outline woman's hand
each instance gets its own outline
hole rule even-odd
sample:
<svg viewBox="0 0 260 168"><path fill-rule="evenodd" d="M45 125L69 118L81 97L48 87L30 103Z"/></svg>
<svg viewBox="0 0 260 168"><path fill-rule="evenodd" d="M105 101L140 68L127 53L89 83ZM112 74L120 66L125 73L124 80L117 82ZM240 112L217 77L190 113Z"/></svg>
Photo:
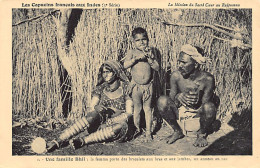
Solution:
<svg viewBox="0 0 260 168"><path fill-rule="evenodd" d="M106 107L102 105L96 105L94 108L96 112L101 112L108 109L106 108L108 107Z"/></svg>

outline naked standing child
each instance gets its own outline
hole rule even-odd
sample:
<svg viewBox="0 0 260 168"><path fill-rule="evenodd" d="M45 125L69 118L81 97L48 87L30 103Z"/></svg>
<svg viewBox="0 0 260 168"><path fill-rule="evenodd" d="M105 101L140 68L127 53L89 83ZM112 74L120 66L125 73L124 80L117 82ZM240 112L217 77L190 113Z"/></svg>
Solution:
<svg viewBox="0 0 260 168"><path fill-rule="evenodd" d="M146 30L142 28L138 27L133 30L132 33L133 43L135 48L128 51L124 64L124 68L131 68L132 81L130 85L129 90L132 95L134 106L134 122L138 134L140 131L140 113L143 108L145 114L146 128L146 140L147 142L152 140L151 131L153 117L151 103L153 91L153 71L159 71L159 65L155 58L151 48L148 47L149 39Z"/></svg>

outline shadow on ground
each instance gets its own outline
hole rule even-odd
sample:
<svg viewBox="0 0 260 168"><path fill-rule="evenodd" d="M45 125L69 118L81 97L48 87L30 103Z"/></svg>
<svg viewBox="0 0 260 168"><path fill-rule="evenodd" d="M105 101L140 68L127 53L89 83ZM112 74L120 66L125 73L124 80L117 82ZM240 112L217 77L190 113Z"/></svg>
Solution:
<svg viewBox="0 0 260 168"><path fill-rule="evenodd" d="M207 148L197 155L252 155L252 137L251 139L252 134L250 132L241 130L235 130L222 137L217 140Z"/></svg>
<svg viewBox="0 0 260 168"><path fill-rule="evenodd" d="M234 128L234 131L231 132L221 137L214 142L207 148L200 153L198 154L201 155L252 155L252 111L251 109L249 110L243 110L240 114L238 113L234 113L231 120L230 120L228 124Z"/></svg>

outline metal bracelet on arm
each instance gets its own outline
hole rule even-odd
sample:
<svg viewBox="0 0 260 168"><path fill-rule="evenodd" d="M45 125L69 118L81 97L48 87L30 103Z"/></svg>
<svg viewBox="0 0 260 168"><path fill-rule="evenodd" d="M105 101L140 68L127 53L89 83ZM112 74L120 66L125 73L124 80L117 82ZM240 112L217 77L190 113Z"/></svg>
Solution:
<svg viewBox="0 0 260 168"><path fill-rule="evenodd" d="M126 113L129 114L133 114L133 101L131 99L127 99L126 102Z"/></svg>
<svg viewBox="0 0 260 168"><path fill-rule="evenodd" d="M93 96L91 101L90 108L92 111L96 108L94 107L99 104L100 98L97 96Z"/></svg>

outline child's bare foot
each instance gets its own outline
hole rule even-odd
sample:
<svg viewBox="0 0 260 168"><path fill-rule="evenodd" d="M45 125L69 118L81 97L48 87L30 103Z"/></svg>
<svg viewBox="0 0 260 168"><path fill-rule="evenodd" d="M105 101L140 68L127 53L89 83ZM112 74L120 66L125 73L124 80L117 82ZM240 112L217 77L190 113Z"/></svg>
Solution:
<svg viewBox="0 0 260 168"><path fill-rule="evenodd" d="M171 144L178 140L179 139L180 139L184 138L184 134L180 131L175 131L172 135L167 138L166 143Z"/></svg>
<svg viewBox="0 0 260 168"><path fill-rule="evenodd" d="M147 142L145 143L150 142L153 140L153 139L151 134L146 134L146 138L145 136L144 142Z"/></svg>
<svg viewBox="0 0 260 168"><path fill-rule="evenodd" d="M204 147L208 145L208 142L207 142L205 134L198 134L197 138L194 144L192 144L196 147Z"/></svg>

